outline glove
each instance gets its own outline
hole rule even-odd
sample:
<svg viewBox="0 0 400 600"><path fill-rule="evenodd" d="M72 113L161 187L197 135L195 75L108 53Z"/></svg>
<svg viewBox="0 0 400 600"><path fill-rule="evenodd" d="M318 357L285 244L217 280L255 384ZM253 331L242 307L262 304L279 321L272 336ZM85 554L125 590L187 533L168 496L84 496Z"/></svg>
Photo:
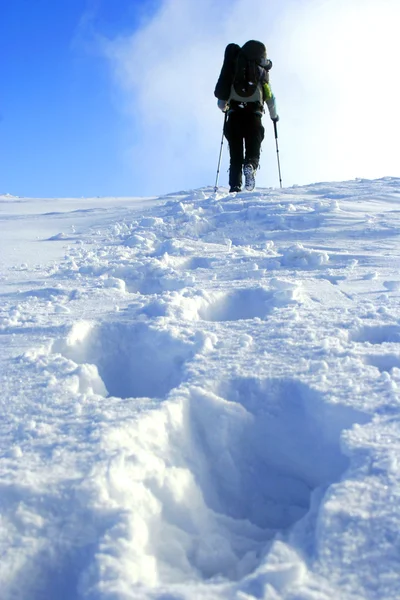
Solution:
<svg viewBox="0 0 400 600"><path fill-rule="evenodd" d="M276 123L279 121L279 117L277 114L276 117L272 118L272 120L275 124Z"/></svg>
<svg viewBox="0 0 400 600"><path fill-rule="evenodd" d="M227 101L219 99L218 99L217 103L218 107L222 112L226 112L228 105Z"/></svg>

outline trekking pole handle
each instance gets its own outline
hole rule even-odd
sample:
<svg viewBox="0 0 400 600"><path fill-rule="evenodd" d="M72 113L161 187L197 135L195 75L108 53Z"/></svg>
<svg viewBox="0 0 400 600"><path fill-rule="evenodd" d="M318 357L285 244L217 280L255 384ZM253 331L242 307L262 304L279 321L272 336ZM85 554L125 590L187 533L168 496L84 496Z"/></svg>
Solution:
<svg viewBox="0 0 400 600"><path fill-rule="evenodd" d="M275 139L278 139L277 125L277 121L275 120L273 120L274 130L275 135Z"/></svg>

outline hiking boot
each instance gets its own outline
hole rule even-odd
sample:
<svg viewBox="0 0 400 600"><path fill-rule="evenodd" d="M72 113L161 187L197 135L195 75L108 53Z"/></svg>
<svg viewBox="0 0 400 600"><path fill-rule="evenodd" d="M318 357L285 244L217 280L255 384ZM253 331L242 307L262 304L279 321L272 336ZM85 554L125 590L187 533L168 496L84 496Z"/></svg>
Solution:
<svg viewBox="0 0 400 600"><path fill-rule="evenodd" d="M255 170L252 164L250 163L246 163L243 168L243 172L245 177L245 188L247 191L251 191L254 189L255 185Z"/></svg>
<svg viewBox="0 0 400 600"><path fill-rule="evenodd" d="M229 193L237 192L241 192L241 186L231 186L230 191L229 189Z"/></svg>

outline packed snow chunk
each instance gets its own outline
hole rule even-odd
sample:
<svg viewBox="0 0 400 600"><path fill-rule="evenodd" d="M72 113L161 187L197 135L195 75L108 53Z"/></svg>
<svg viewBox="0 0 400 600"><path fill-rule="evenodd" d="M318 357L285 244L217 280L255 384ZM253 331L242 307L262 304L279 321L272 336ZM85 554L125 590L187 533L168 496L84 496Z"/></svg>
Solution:
<svg viewBox="0 0 400 600"><path fill-rule="evenodd" d="M344 406L334 405L326 402L322 394L297 380L287 379L238 378L216 386L218 396L225 399L224 403L212 403L207 395L200 393L192 404L193 418L197 436L202 445L206 460L211 459L202 473L204 495L209 505L215 510L235 519L245 519L262 528L286 529L308 512L312 490L320 486L325 486L337 481L348 466L348 459L341 453L340 438L342 431L357 422L365 423L368 419L364 414ZM232 405L238 405L238 411L232 411Z"/></svg>
<svg viewBox="0 0 400 600"><path fill-rule="evenodd" d="M273 278L270 282L271 287L274 291L273 295L275 305L285 305L293 303L299 303L303 301L304 297L304 292L302 283L296 280L290 280L279 278Z"/></svg>
<svg viewBox="0 0 400 600"><path fill-rule="evenodd" d="M155 228L161 226L163 223L163 219L158 217L149 216L147 217L143 217L140 221L140 223L139 223L141 227L150 228Z"/></svg>
<svg viewBox="0 0 400 600"><path fill-rule="evenodd" d="M105 275L100 278L103 282L104 287L107 288L111 288L119 290L122 292L126 292L126 284L124 280L116 277L108 276L110 275Z"/></svg>
<svg viewBox="0 0 400 600"><path fill-rule="evenodd" d="M186 255L188 251L184 242L178 239L167 239L159 244L154 252L153 256L158 257L162 257L166 253L171 255L176 256Z"/></svg>
<svg viewBox="0 0 400 600"><path fill-rule="evenodd" d="M139 293L143 295L147 295L160 294L165 291L169 291L178 290L190 284L191 278L181 275L173 268L165 264L162 260L154 259L137 263L127 267L121 267L114 270L113 275L115 277L123 279L126 285L126 290L130 293Z"/></svg>
<svg viewBox="0 0 400 600"><path fill-rule="evenodd" d="M67 358L79 364L92 364L96 366L100 377L110 396L123 398L136 397L151 397L162 398L181 383L185 362L192 357L194 343L183 339L172 331L152 328L143 323L114 323L93 324L84 323L76 324L65 341L54 344L53 350L62 354Z"/></svg>
<svg viewBox="0 0 400 600"><path fill-rule="evenodd" d="M355 342L375 344L392 343L400 343L400 326L396 325L388 325L376 325L360 327L360 328L352 332L350 339Z"/></svg>
<svg viewBox="0 0 400 600"><path fill-rule="evenodd" d="M99 374L96 366L92 364L83 364L78 366L76 371L72 374L77 376L79 384L79 388L78 389L79 393L88 394L97 394L106 397L108 394L107 390Z"/></svg>
<svg viewBox="0 0 400 600"><path fill-rule="evenodd" d="M57 340L52 344L52 353L59 353L79 364L84 364L87 351L87 343L95 326L94 322L88 321L77 321L71 328L65 340Z"/></svg>
<svg viewBox="0 0 400 600"><path fill-rule="evenodd" d="M203 257L199 256L195 256L190 258L183 263L183 268L187 270L208 269L212 268L215 261L213 258Z"/></svg>
<svg viewBox="0 0 400 600"><path fill-rule="evenodd" d="M136 250L144 252L151 252L154 248L154 241L147 236L137 234L133 234L133 235L129 237L124 241L124 245L130 248L136 249Z"/></svg>
<svg viewBox="0 0 400 600"><path fill-rule="evenodd" d="M257 318L263 319L267 317L275 307L292 302L297 294L292 294L296 286L286 286L282 281L282 285L277 284L272 290L262 287L236 289L226 293L220 292L208 294L208 302L203 304L199 309L199 316L201 320L218 322L229 321L247 320Z"/></svg>
<svg viewBox="0 0 400 600"><path fill-rule="evenodd" d="M328 212L337 212L341 210L339 202L337 200L333 200L328 202L324 201L319 201L314 203L313 207L315 212L319 213Z"/></svg>
<svg viewBox="0 0 400 600"><path fill-rule="evenodd" d="M296 551L278 539L274 541L267 555L267 560L260 565L253 573L246 577L240 585L240 590L250 595L245 598L269 598L278 600L282 597L274 594L278 592L282 594L289 588L293 586L298 586L305 578L307 569L302 559ZM268 589L268 595L264 594Z"/></svg>
<svg viewBox="0 0 400 600"><path fill-rule="evenodd" d="M321 251L305 248L302 244L298 243L284 251L281 261L282 266L309 268L318 267L327 264L329 261L329 254L325 251Z"/></svg>

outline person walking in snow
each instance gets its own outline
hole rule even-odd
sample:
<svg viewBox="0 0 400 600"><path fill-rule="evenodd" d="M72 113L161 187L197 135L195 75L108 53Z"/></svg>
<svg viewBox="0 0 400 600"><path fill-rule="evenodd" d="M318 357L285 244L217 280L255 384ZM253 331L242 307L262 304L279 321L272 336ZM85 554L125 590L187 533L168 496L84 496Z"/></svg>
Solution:
<svg viewBox="0 0 400 600"><path fill-rule="evenodd" d="M249 40L242 48L233 42L226 47L223 64L219 78L215 88L214 94L218 101L218 106L226 115L224 127L224 134L229 143L230 159L229 180L230 192L240 192L242 187L242 167L245 178L245 189L249 191L253 190L255 186L255 173L259 166L261 146L264 136L264 128L262 124L262 116L264 112L264 104L267 104L270 117L275 123L279 120L276 107L276 102L269 83L269 71L272 67L272 62L268 59L265 45L259 41Z"/></svg>

